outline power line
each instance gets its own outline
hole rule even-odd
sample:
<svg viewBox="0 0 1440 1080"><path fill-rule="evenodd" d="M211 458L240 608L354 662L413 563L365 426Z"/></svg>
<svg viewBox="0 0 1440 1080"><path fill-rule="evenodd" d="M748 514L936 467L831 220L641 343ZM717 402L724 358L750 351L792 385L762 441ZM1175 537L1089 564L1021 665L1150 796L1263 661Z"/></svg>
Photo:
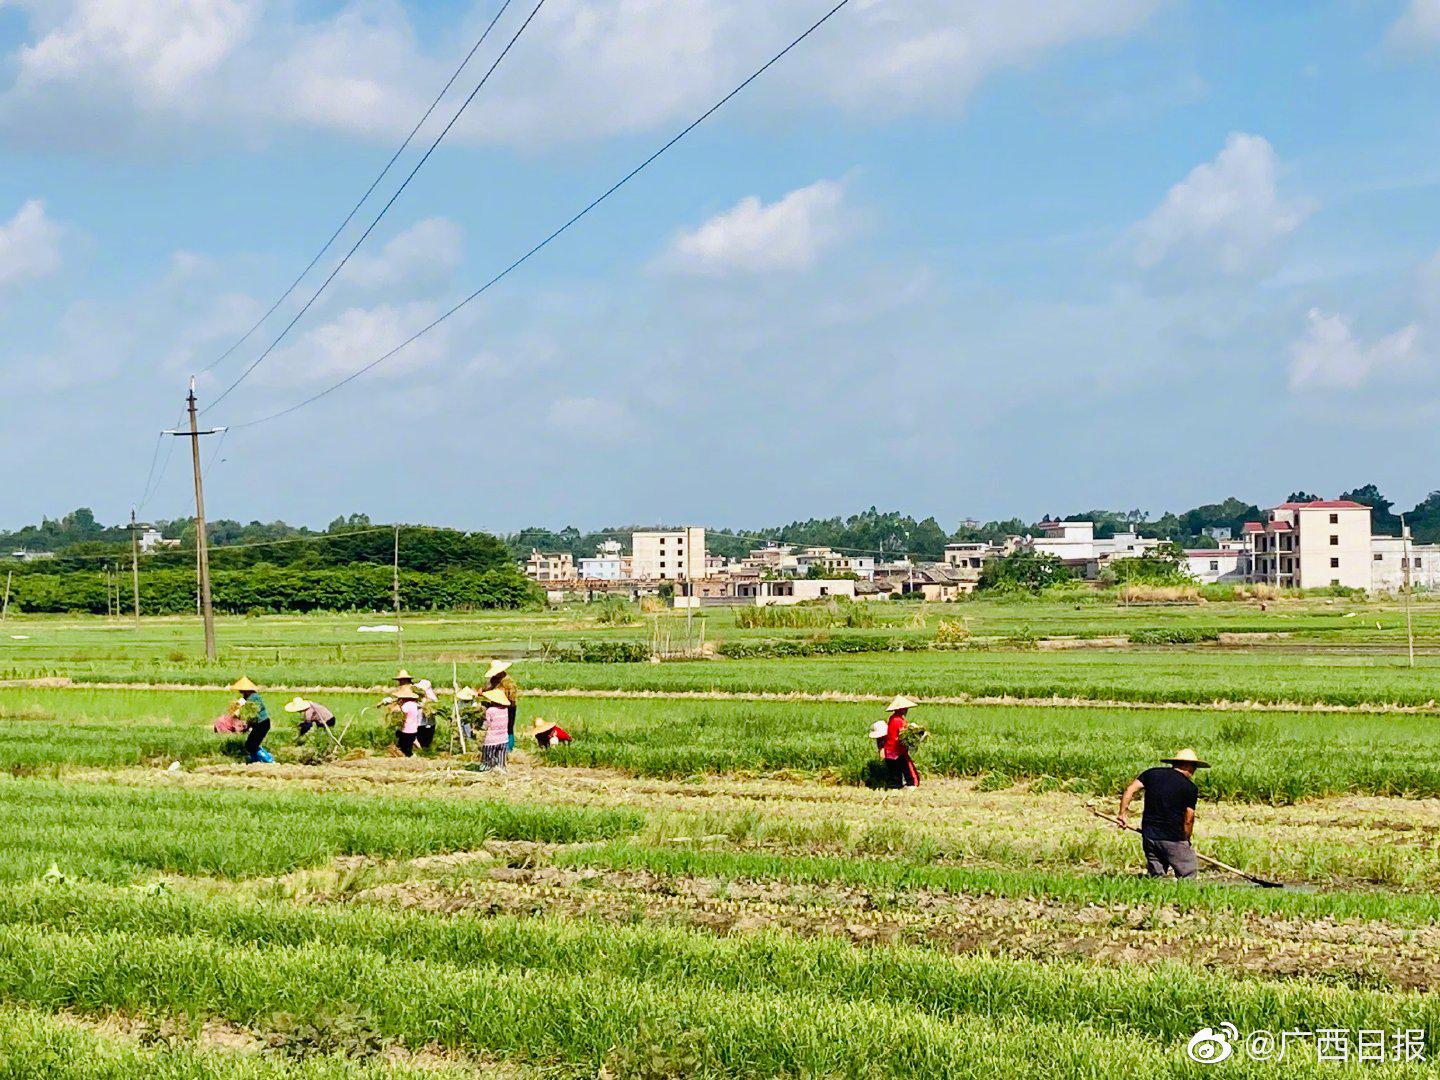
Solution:
<svg viewBox="0 0 1440 1080"><path fill-rule="evenodd" d="M173 452L174 442L167 442L163 460L157 473L154 456L152 458L151 469L141 498L136 505L137 511L145 506L152 495L156 493L168 467ZM173 429L178 427L185 414L181 413L170 427ZM156 438L160 441L164 441L167 433L163 430ZM157 441L156 456L159 452L158 441Z"/></svg>
<svg viewBox="0 0 1440 1080"><path fill-rule="evenodd" d="M612 196L789 54L849 4L850 0L840 0L828 12L767 62L622 178L549 235L468 296L391 350L325 389L283 410L252 420L232 425L236 428L248 428L284 417L320 400L384 363L463 309L504 279L557 239Z"/></svg>
<svg viewBox="0 0 1440 1080"><path fill-rule="evenodd" d="M226 389L210 402L204 411L209 412L233 392L275 350L324 292L358 249L371 234L481 91L543 7L547 0L538 0L534 8L481 79L394 193L354 244L280 333L265 349Z"/></svg>
<svg viewBox="0 0 1440 1080"><path fill-rule="evenodd" d="M259 329L293 293L334 244L378 187L450 90L484 43L513 0L504 0L500 8L443 87L365 192L325 243L304 269L261 317L235 342L200 372L207 373L225 361Z"/></svg>

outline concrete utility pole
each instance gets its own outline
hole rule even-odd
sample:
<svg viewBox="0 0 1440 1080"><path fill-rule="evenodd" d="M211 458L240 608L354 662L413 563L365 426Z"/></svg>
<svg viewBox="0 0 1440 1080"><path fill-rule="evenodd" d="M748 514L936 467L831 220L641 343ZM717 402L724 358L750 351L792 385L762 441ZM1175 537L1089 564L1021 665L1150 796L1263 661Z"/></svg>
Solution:
<svg viewBox="0 0 1440 1080"><path fill-rule="evenodd" d="M138 574L138 545L136 511L132 507L130 526L132 545L132 579L134 614L136 629L140 630L140 598Z"/></svg>
<svg viewBox="0 0 1440 1080"><path fill-rule="evenodd" d="M400 540L400 527L398 523L394 528L394 551L392 569L393 599L395 620L397 629L396 636L399 661L403 664L404 656L403 635L400 620L401 603L398 568Z"/></svg>
<svg viewBox="0 0 1440 1080"><path fill-rule="evenodd" d="M199 606L204 628L206 659L213 661L217 657L211 593L207 533L199 443L200 436L223 433L227 428L222 427L201 431L198 427L198 415L195 391L195 377L191 375L187 400L188 430L165 432L173 436L190 438L192 446L192 457L196 510L197 572Z"/></svg>
<svg viewBox="0 0 1440 1080"><path fill-rule="evenodd" d="M1410 531L1402 514L1400 520L1402 530L1403 546L1402 568L1404 580L1405 606L1409 664L1412 669L1415 665L1415 659L1411 601L1412 584L1411 575L1411 552Z"/></svg>

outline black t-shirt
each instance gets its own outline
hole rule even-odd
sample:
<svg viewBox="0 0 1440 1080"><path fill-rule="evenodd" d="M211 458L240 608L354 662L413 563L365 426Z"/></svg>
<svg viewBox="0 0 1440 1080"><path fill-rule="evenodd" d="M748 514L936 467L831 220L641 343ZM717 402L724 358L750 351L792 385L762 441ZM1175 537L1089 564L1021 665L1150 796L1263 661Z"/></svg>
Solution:
<svg viewBox="0 0 1440 1080"><path fill-rule="evenodd" d="M1173 767L1154 767L1142 773L1138 778L1145 791L1141 829L1143 835L1153 840L1181 841L1186 839L1184 827L1185 811L1197 805L1198 789L1191 779Z"/></svg>

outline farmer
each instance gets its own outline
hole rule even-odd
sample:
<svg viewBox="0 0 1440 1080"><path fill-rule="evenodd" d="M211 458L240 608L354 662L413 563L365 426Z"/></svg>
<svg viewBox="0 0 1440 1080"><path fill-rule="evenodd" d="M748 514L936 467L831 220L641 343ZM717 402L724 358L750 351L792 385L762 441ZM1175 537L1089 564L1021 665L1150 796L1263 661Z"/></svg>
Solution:
<svg viewBox="0 0 1440 1080"><path fill-rule="evenodd" d="M887 707L890 714L881 751L890 788L918 787L919 781L918 774L901 734L906 725L907 712L916 705L914 701L902 695L894 698Z"/></svg>
<svg viewBox="0 0 1440 1080"><path fill-rule="evenodd" d="M1179 750L1172 758L1162 759L1170 768L1155 767L1145 770L1122 793L1117 821L1122 830L1128 826L1127 813L1132 799L1143 787L1144 797L1140 832L1148 875L1161 878L1171 869L1179 879L1190 878L1196 874L1197 860L1191 841L1199 790L1192 779L1198 769L1208 769L1210 765L1199 758L1193 747Z"/></svg>
<svg viewBox="0 0 1440 1080"><path fill-rule="evenodd" d="M418 694L411 685L403 685L394 696L401 719L396 738L396 744L399 753L406 757L412 757L421 725L422 715L418 700Z"/></svg>
<svg viewBox="0 0 1440 1080"><path fill-rule="evenodd" d="M335 723L334 713L327 708L297 695L283 706L285 712L298 715L299 719L297 739L303 740L312 728L324 728L333 730Z"/></svg>
<svg viewBox="0 0 1440 1080"><path fill-rule="evenodd" d="M486 689L500 689L504 694L508 703L508 733L507 750L513 750L515 745L514 731L518 709L518 701L520 694L518 686L508 674L511 665L510 661L494 660L490 665L486 673Z"/></svg>
<svg viewBox="0 0 1440 1080"><path fill-rule="evenodd" d="M466 739L475 738L475 722L478 718L476 705L477 693L473 688L466 686L457 691L455 696L457 702L461 728Z"/></svg>
<svg viewBox="0 0 1440 1080"><path fill-rule="evenodd" d="M417 744L422 749L429 749L433 743L437 728L434 709L430 707L439 700L430 680L426 679L415 680L414 686L418 694L421 707L421 724L417 737Z"/></svg>
<svg viewBox="0 0 1440 1080"><path fill-rule="evenodd" d="M884 720L878 720L872 726L869 733L869 738L875 742L878 754L883 758L885 743L888 732L888 723Z"/></svg>
<svg viewBox="0 0 1440 1080"><path fill-rule="evenodd" d="M239 692L244 703L255 706L258 710L254 719L249 721L246 734L245 748L249 763L273 762L273 757L263 747L263 743L270 730L271 722L266 706L258 692L258 687L247 676L243 676L229 687Z"/></svg>
<svg viewBox="0 0 1440 1080"><path fill-rule="evenodd" d="M534 721L533 726L528 734L535 738L538 748L544 751L554 745L572 742L572 736L556 723L537 717Z"/></svg>
<svg viewBox="0 0 1440 1080"><path fill-rule="evenodd" d="M480 696L486 704L484 715L484 733L481 770L505 770L508 744L511 736L509 727L511 702L502 689L492 688L484 691Z"/></svg>

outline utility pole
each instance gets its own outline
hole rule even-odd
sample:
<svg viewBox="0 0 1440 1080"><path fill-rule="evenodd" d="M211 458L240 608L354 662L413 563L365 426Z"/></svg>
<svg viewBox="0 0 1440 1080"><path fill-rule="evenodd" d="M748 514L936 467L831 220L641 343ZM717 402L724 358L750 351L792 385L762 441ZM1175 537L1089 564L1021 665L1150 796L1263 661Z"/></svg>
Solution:
<svg viewBox="0 0 1440 1080"><path fill-rule="evenodd" d="M1410 531L1402 513L1400 520L1402 529L1403 547L1402 568L1404 579L1405 607L1409 665L1412 669L1415 665L1415 658L1411 603L1412 582L1411 577L1411 552Z"/></svg>
<svg viewBox="0 0 1440 1080"><path fill-rule="evenodd" d="M7 575L3 603L0 607L0 623L8 619L8 608L13 574L13 570L9 570Z"/></svg>
<svg viewBox="0 0 1440 1080"><path fill-rule="evenodd" d="M191 441L196 513L198 604L204 627L205 648L207 660L214 661L217 655L211 593L207 533L199 442L200 436L223 433L227 428L221 427L202 431L198 427L198 415L195 391L195 377L191 375L187 400L188 430L165 432L176 437L188 437Z"/></svg>
<svg viewBox="0 0 1440 1080"><path fill-rule="evenodd" d="M394 549L392 569L393 598L394 612L397 630L396 635L399 661L403 664L404 656L403 635L400 620L401 603L400 598L400 587L398 569L400 538L400 527L398 523L394 528Z"/></svg>
<svg viewBox="0 0 1440 1080"><path fill-rule="evenodd" d="M132 545L132 579L134 614L136 630L140 630L140 598L138 572L138 539L137 534L136 511L132 507L130 526Z"/></svg>

